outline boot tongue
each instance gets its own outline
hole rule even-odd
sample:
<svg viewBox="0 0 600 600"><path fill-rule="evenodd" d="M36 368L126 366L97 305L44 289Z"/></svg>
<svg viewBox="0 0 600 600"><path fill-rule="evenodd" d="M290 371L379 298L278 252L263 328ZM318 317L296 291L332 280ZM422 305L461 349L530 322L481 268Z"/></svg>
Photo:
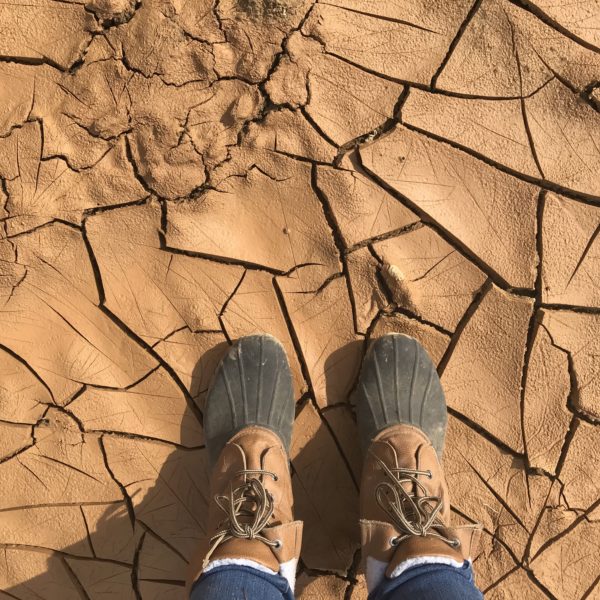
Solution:
<svg viewBox="0 0 600 600"><path fill-rule="evenodd" d="M211 557L211 561L229 559L241 559L258 563L276 573L279 573L279 563L270 547L265 543L258 540L238 539L232 539L219 545Z"/></svg>
<svg viewBox="0 0 600 600"><path fill-rule="evenodd" d="M249 430L236 436L235 445L231 450L232 472L246 470L250 471L268 469L268 459L270 447L274 445L273 433L263 430L258 435L255 429ZM241 559L257 563L276 573L279 572L279 562L270 546L262 541L255 539L242 539L234 538L222 543L217 547L211 557L211 561L229 559ZM267 490L271 487L272 479L267 475L257 475L241 476L231 479L226 488L234 488L247 482L249 478L259 478ZM237 517L241 523L250 523L254 522L254 516L240 516ZM252 506L251 502L242 506L248 509Z"/></svg>
<svg viewBox="0 0 600 600"><path fill-rule="evenodd" d="M234 538L222 543L217 547L210 560L235 559L242 559L255 562L277 573L279 570L279 563L274 553L269 545L258 539ZM242 504L242 514L237 517L238 521L243 525L252 525L255 519L253 511L250 507L256 509L254 502L249 500ZM248 514L243 514L244 510L248 510ZM244 483L243 480L237 483Z"/></svg>
<svg viewBox="0 0 600 600"><path fill-rule="evenodd" d="M386 576L390 577L398 565L408 560L429 557L433 557L453 560L460 564L464 563L464 559L460 548L454 548L440 539L429 537L424 537L414 536L401 542L394 554L386 570Z"/></svg>
<svg viewBox="0 0 600 600"><path fill-rule="evenodd" d="M417 501L425 495L438 498L444 504L438 514L438 520L444 525L439 532L451 538L455 537L448 530L450 515L447 489L441 467L434 449L425 434L416 428L405 425L400 425L376 439L381 442L378 446L378 454L389 468L402 469L430 473L431 477L422 474L414 475L414 481L407 475L400 474L402 488ZM390 576L399 564L411 559L434 557L453 560L462 565L463 559L461 547L456 548L436 537L415 535L406 539L399 544L394 553L385 574ZM417 480L423 487L416 484Z"/></svg>

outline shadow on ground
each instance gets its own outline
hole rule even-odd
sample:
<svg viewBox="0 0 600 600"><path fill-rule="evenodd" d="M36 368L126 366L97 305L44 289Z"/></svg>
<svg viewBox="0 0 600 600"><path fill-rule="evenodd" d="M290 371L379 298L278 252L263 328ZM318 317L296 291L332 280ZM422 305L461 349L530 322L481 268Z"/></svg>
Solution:
<svg viewBox="0 0 600 600"><path fill-rule="evenodd" d="M60 447L79 445L79 454L95 453L102 457L106 472L105 486L122 496L106 502L86 502L86 488L69 491L81 497L82 501L5 509L18 516L13 525L15 539L31 539L31 544L6 544L3 548L4 578L0 598L24 600L72 600L104 598L184 599L188 564L204 532L209 494L209 477L206 452L203 446L189 447L195 438L186 423L198 413L189 405L181 420L179 445L171 444L147 437L104 432L100 434L84 431L67 407L50 408L44 420L36 426L36 441ZM291 455L296 514L305 524L301 569L310 574L334 573L344 577L354 563L359 541L357 521L357 488L350 468L340 452L339 443L331 432L337 427L320 414L311 398L305 395L298 404ZM216 365L229 346L222 342L208 350L195 367L192 380L206 380L206 364ZM88 473L78 473L95 485L103 479L91 468ZM343 425L352 424L351 412L347 406L330 409L348 411ZM356 347L337 351L345 356ZM358 439L347 427L348 439ZM336 364L335 352L327 361ZM197 397L202 397L203 390L195 390ZM83 526L73 529L73 522Z"/></svg>

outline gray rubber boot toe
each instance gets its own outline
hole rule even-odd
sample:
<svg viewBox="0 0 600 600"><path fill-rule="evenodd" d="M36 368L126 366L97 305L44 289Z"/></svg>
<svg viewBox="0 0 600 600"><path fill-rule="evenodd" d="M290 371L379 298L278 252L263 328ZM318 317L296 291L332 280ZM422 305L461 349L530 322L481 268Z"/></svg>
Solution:
<svg viewBox="0 0 600 600"><path fill-rule="evenodd" d="M368 351L363 363L355 396L358 423L363 451L367 448L371 440L380 432L388 427L401 423L409 424L419 427L430 439L440 459L443 451L447 417L447 409L444 395L436 369L425 349L414 339L406 335L393 333L386 335L374 341Z"/></svg>
<svg viewBox="0 0 600 600"><path fill-rule="evenodd" d="M278 434L289 453L295 406L291 372L285 351L282 346L274 337L267 335L253 335L241 338L233 345L218 367L208 393L204 418L205 437L211 463L215 464L222 449L231 437L248 425L259 425L267 428Z"/></svg>

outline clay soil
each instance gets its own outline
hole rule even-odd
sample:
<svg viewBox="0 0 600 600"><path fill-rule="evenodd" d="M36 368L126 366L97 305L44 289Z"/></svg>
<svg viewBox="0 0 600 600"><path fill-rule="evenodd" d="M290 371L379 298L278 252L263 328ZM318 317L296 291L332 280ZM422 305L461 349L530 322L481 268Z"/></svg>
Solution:
<svg viewBox="0 0 600 600"><path fill-rule="evenodd" d="M203 532L209 488L201 420L206 390L218 359L233 339L266 331L284 342L294 371L297 413L291 458L297 515L306 522L298 589L300 599L366 599L356 522L361 461L351 396L360 362L371 338L396 330L420 339L439 366L450 411L445 463L456 523L481 522L485 532L474 563L478 584L489 599L600 599L600 1L500 0L133 0L35 0L0 5L0 598L23 600L182 599L186 566Z"/></svg>

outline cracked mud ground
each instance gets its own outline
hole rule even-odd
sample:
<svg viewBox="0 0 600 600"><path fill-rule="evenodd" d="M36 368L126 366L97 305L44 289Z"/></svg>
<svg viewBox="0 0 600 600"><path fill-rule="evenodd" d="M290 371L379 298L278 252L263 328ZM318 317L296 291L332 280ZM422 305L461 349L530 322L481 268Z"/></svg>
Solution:
<svg viewBox="0 0 600 600"><path fill-rule="evenodd" d="M366 598L356 519L360 459L350 394L368 340L389 331L407 332L423 342L439 366L451 413L445 461L456 522L482 522L486 532L475 564L478 584L491 599L599 599L600 587L600 1L560 2L545 0L327 0L61 0L0 2L0 597L20 600L181 599L186 565L203 531L208 491L201 421L204 397L215 364L231 340L261 330L282 339L293 367L298 405L292 456L297 515L306 522L299 586L300 598Z"/></svg>

